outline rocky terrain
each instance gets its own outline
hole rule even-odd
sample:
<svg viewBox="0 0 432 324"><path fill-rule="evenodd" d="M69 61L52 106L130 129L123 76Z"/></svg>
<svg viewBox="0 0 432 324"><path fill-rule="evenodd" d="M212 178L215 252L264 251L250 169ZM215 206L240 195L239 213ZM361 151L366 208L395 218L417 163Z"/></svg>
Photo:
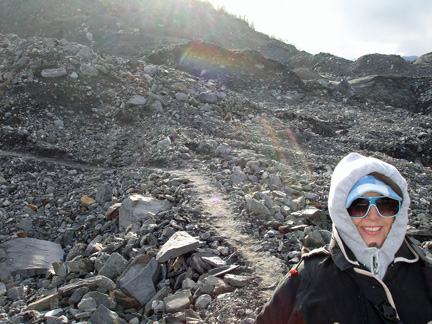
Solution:
<svg viewBox="0 0 432 324"><path fill-rule="evenodd" d="M199 1L114 1L3 0L0 5L0 323L251 323L279 280L300 258L302 247L315 248L329 243L331 226L326 204L332 170L341 158L352 151L380 158L395 165L408 180L411 199L409 232L427 253L432 253L431 179L432 153L432 53L426 54L411 63L398 56L373 54L351 61L325 53L311 55L253 30L245 22Z"/></svg>

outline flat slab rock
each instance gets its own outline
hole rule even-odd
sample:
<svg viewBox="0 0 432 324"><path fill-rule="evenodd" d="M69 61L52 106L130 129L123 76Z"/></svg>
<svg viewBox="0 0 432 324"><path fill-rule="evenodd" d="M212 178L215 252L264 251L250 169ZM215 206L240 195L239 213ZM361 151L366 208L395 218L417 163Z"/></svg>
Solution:
<svg viewBox="0 0 432 324"><path fill-rule="evenodd" d="M185 231L180 231L173 234L170 238L162 247L158 253L156 257L157 262L162 263L170 259L175 258L184 254L192 251L199 247L199 241L194 238Z"/></svg>
<svg viewBox="0 0 432 324"><path fill-rule="evenodd" d="M61 245L49 241L45 241L32 238L18 238L2 243L0 246L0 278L19 272L27 273L29 276L39 274L43 274L48 270L52 269L52 263L57 262L63 262L64 252Z"/></svg>
<svg viewBox="0 0 432 324"><path fill-rule="evenodd" d="M166 200L159 200L153 197L149 196L145 196L134 194L129 197L122 202L119 212L119 226L121 230L125 229L131 224L140 224L144 220L150 219L149 213L157 214L160 210L167 210L171 208L171 203Z"/></svg>

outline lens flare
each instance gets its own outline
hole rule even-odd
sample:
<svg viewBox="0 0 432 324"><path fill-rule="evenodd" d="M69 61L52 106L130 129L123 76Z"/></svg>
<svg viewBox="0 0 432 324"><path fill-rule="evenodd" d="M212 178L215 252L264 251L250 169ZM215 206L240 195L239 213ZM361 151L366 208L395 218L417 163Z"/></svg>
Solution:
<svg viewBox="0 0 432 324"><path fill-rule="evenodd" d="M269 152L272 158L284 164L297 172L303 171L308 173L311 181L315 181L306 158L298 139L291 127L285 126L281 130L277 132L268 119L269 118L258 117L257 122L261 130L262 141L260 142L267 144L272 148L272 152Z"/></svg>

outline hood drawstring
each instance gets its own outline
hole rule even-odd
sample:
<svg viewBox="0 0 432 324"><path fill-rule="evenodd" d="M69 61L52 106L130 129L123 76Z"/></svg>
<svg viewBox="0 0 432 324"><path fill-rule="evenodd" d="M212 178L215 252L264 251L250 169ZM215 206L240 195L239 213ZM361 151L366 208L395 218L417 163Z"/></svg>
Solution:
<svg viewBox="0 0 432 324"><path fill-rule="evenodd" d="M371 261L371 266L370 268L373 275L378 276L380 268L379 253L381 251L377 250L372 256Z"/></svg>

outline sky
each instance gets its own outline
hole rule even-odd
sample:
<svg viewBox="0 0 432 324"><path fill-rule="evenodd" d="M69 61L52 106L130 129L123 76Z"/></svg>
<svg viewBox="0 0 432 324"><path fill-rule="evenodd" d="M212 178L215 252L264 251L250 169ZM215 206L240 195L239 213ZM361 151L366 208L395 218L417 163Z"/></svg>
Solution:
<svg viewBox="0 0 432 324"><path fill-rule="evenodd" d="M288 44L295 45L297 49L313 54L324 52L349 59L356 59L361 56L374 53L387 54L395 54L403 56L418 56L432 52L432 0L267 0L263 1L251 0L209 0L215 8L222 7L229 13L245 18L254 25L256 31L284 40Z"/></svg>

